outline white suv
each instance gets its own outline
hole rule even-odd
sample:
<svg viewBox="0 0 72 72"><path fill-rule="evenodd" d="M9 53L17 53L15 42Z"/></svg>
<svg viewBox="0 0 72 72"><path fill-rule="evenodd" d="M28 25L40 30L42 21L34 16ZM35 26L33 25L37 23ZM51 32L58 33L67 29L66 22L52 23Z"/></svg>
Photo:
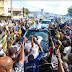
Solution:
<svg viewBox="0 0 72 72"><path fill-rule="evenodd" d="M49 24L51 24L51 20L47 20L45 19L41 21L41 28L48 28Z"/></svg>

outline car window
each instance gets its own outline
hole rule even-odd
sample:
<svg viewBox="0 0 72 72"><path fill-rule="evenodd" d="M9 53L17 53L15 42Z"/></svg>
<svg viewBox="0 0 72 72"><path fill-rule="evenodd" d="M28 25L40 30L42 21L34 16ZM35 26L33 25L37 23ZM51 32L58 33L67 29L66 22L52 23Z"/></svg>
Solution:
<svg viewBox="0 0 72 72"><path fill-rule="evenodd" d="M19 20L15 20L15 22L19 22Z"/></svg>
<svg viewBox="0 0 72 72"><path fill-rule="evenodd" d="M44 41L48 40L48 31L43 30L45 31L38 31L32 30L34 31L29 30L26 35L27 38L30 39L30 35L36 35L44 37L43 38L43 40L46 40Z"/></svg>
<svg viewBox="0 0 72 72"><path fill-rule="evenodd" d="M42 21L41 24L50 24L52 22L48 21Z"/></svg>

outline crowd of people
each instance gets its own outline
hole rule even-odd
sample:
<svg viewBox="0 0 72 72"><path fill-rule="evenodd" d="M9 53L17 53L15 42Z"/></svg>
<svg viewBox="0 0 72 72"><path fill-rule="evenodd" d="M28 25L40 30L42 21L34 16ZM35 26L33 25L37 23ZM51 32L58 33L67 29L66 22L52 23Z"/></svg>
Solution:
<svg viewBox="0 0 72 72"><path fill-rule="evenodd" d="M49 31L50 36L49 39L49 49L52 63L53 61L56 66L56 62L58 65L58 71L61 72L71 72L72 71L71 60L72 56L71 58L72 52L72 24L70 24L67 22L63 23L65 24L56 24L51 26L51 24L48 29ZM56 59L57 56L57 61Z"/></svg>
<svg viewBox="0 0 72 72"><path fill-rule="evenodd" d="M5 20L6 21L0 21L0 72L72 72L72 23L70 23L67 21L63 24L61 24L56 22L53 24L49 24L48 29L47 27L48 33L49 42L48 45L49 45L48 50L46 53L48 55L44 56L44 54L45 54L42 47L41 48L40 42L42 41L42 37L35 35L31 35L30 37L30 41L24 36L25 32L31 27L33 29L37 30L41 28L41 26L38 20L37 20L33 26L30 26L30 25L27 20L24 22L22 21L16 22L13 20L11 25L13 26L9 26L9 22Z"/></svg>

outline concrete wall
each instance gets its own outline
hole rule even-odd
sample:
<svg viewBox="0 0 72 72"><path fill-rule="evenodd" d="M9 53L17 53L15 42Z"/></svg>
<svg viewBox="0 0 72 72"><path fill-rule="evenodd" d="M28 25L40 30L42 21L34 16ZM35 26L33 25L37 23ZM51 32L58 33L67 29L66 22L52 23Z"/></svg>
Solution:
<svg viewBox="0 0 72 72"><path fill-rule="evenodd" d="M8 12L8 0L0 0L0 15L7 16Z"/></svg>
<svg viewBox="0 0 72 72"><path fill-rule="evenodd" d="M8 16L8 0L5 0L4 3L4 15L7 16Z"/></svg>
<svg viewBox="0 0 72 72"><path fill-rule="evenodd" d="M4 0L0 0L0 15L4 14Z"/></svg>

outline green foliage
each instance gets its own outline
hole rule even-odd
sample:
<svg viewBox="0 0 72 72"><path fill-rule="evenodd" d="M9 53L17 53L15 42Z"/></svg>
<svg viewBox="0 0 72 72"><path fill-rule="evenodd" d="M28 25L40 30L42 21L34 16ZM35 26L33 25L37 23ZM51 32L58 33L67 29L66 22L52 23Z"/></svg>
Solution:
<svg viewBox="0 0 72 72"><path fill-rule="evenodd" d="M72 16L72 6L68 8L68 15Z"/></svg>
<svg viewBox="0 0 72 72"><path fill-rule="evenodd" d="M26 13L27 16L30 12L30 11L26 8L24 8L24 9Z"/></svg>

